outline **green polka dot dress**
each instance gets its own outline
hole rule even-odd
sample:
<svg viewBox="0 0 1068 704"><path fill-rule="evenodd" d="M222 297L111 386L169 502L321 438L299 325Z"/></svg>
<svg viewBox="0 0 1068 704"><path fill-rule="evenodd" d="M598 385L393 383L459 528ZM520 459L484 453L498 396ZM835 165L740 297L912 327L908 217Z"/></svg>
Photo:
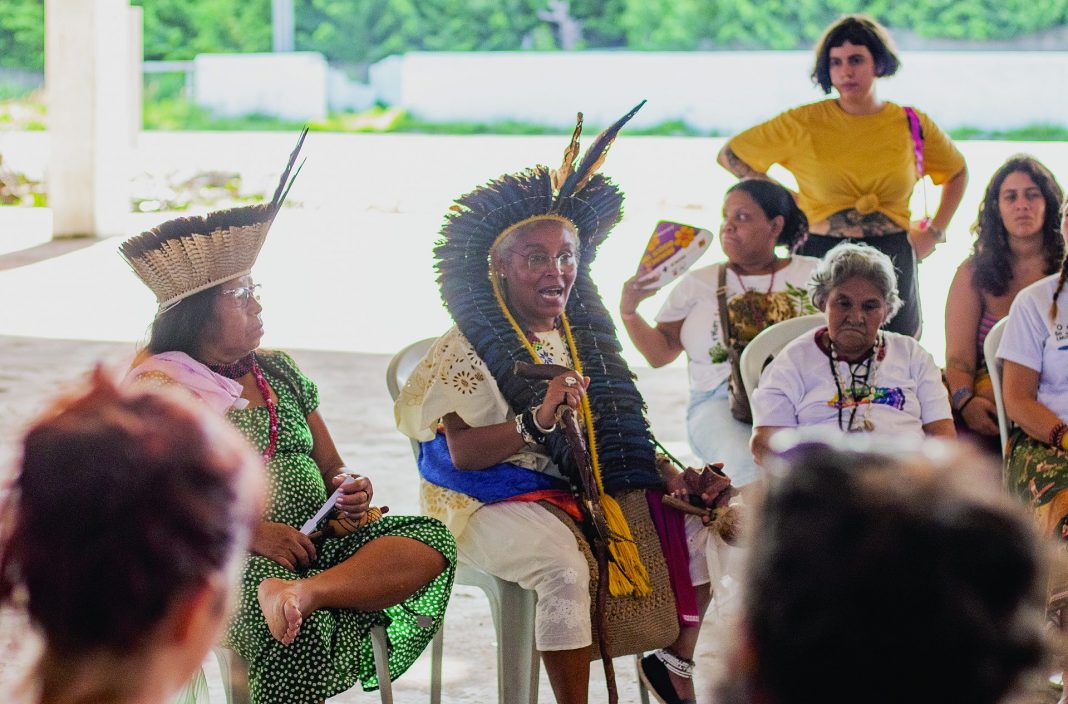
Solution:
<svg viewBox="0 0 1068 704"><path fill-rule="evenodd" d="M389 642L389 671L394 680L406 671L426 647L442 623L453 580L456 554L453 536L439 521L425 517L388 515L353 534L320 543L316 564L298 574L265 557L248 557L243 571L240 603L225 642L249 663L250 693L255 704L314 704L360 683L367 692L378 688L369 631L373 625L385 625ZM305 616L297 639L287 647L271 636L257 600L257 587L268 576L290 580L311 576L347 559L369 541L385 536L401 536L418 540L442 552L450 567L422 590L398 605L375 613L341 609L321 609ZM305 417L318 407L318 387L300 372L293 360L283 352L257 352L257 359L278 399L279 431L276 454L266 463L269 484L266 520L300 527L329 498L320 472L311 455L313 438ZM267 448L269 420L266 406L230 411L227 418L261 451Z"/></svg>

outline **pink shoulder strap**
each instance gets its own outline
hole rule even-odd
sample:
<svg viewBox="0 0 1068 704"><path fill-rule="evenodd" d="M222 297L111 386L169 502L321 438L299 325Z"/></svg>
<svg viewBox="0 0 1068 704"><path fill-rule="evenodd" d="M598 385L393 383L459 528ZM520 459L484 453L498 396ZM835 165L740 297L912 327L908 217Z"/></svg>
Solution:
<svg viewBox="0 0 1068 704"><path fill-rule="evenodd" d="M907 118L909 125L914 148L916 166L919 178L923 178L925 174L924 159L923 153L924 139L922 131L922 127L918 116L914 108L906 106L903 108Z"/></svg>

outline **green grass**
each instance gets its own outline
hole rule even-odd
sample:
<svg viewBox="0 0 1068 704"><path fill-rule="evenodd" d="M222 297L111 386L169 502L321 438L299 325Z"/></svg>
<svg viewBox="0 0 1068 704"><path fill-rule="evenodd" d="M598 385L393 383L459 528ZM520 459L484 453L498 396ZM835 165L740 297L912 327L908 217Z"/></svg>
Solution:
<svg viewBox="0 0 1068 704"><path fill-rule="evenodd" d="M218 116L208 109L197 106L184 95L184 76L180 74L162 74L146 77L143 112L145 130L194 131L291 131L300 129L306 123L295 120L286 120L263 114L252 114L235 117ZM322 120L309 121L308 126L314 131L349 133L412 133L442 135L565 135L571 132L570 128L521 121L465 122L431 122L416 118L399 109L378 106L359 113L333 113ZM46 130L44 103L41 94L0 84L0 129ZM1036 124L1004 130L988 130L967 126L947 131L954 140L1043 141L1068 141L1068 125ZM627 133L632 136L671 136L704 137L724 136L723 132L696 128L681 120L670 120L648 127L628 128ZM601 126L586 124L584 132L595 133Z"/></svg>
<svg viewBox="0 0 1068 704"><path fill-rule="evenodd" d="M17 91L11 86L7 86L10 91L10 95L5 95L4 86L0 85L0 130L15 130L42 131L46 129L46 108L44 102L43 94L35 91Z"/></svg>
<svg viewBox="0 0 1068 704"><path fill-rule="evenodd" d="M1068 141L1068 127L1059 125L1047 124L1034 124L1023 127L1004 130L986 130L974 127L963 127L947 131L954 140L986 140L1009 141Z"/></svg>

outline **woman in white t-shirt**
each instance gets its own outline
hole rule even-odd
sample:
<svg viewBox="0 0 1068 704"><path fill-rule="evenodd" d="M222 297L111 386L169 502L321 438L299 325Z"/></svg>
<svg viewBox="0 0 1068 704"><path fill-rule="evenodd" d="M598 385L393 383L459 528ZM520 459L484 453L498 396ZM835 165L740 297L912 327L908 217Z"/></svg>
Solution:
<svg viewBox="0 0 1068 704"><path fill-rule="evenodd" d="M655 328L637 312L637 305L657 291L643 286L648 277L638 274L624 284L619 310L630 339L654 368L668 364L685 351L688 360L690 397L687 413L688 436L693 452L706 462L722 462L734 485L744 485L758 477L748 448L752 425L731 415L729 404L730 353L739 353L753 337L771 324L816 311L810 302L806 285L819 260L792 254L807 236L808 220L785 188L771 181L746 178L726 192L719 240L728 260L690 272L680 280L657 315ZM730 331L725 334L717 289L725 287L724 306ZM790 254L781 258L775 250L782 245Z"/></svg>
<svg viewBox="0 0 1068 704"><path fill-rule="evenodd" d="M1006 474L1009 487L1031 507L1040 531L1066 545L1068 540L1068 308L1061 297L1068 274L1068 265L1063 265L1060 273L1040 280L1022 290L1013 301L997 356L1003 363L1002 387L1007 415L1017 426L1010 435L1006 456ZM1068 631L1068 574L1060 568L1051 576L1047 607L1052 620Z"/></svg>
<svg viewBox="0 0 1068 704"><path fill-rule="evenodd" d="M938 365L914 338L881 329L902 306L891 258L868 245L846 243L833 248L820 263L810 282L811 301L827 315L827 327L804 335L787 345L764 371L751 400L754 415L753 454L760 462L772 434L785 427L832 426L846 432L873 432L889 436L912 435L956 436L948 398Z"/></svg>

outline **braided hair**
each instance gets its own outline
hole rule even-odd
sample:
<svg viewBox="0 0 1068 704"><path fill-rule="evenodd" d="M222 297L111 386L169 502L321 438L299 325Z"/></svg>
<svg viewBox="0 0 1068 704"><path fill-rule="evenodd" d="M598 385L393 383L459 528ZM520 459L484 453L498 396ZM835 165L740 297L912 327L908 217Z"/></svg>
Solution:
<svg viewBox="0 0 1068 704"><path fill-rule="evenodd" d="M769 220L781 216L784 220L783 227L775 244L787 247L791 254L797 251L807 238L809 225L807 217L797 205L793 197L787 189L778 183L764 179L751 178L739 181L727 191L728 195L735 191L743 191L753 199Z"/></svg>
<svg viewBox="0 0 1068 704"><path fill-rule="evenodd" d="M1051 308L1050 313L1051 320L1055 320L1057 316L1057 301L1061 291L1068 280L1068 258L1064 258L1062 262L1057 286L1053 293ZM1068 200L1066 200L1063 210L1068 211Z"/></svg>
<svg viewBox="0 0 1068 704"><path fill-rule="evenodd" d="M1057 271L1065 255L1065 245L1061 234L1060 203L1063 196L1062 189L1050 171L1034 157L1019 153L1006 161L993 176L985 191L972 232L976 235L972 257L975 268L974 283L977 288L994 296L1005 295L1013 275L1011 263L1012 258L1007 231L1001 216L999 202L1001 185L1011 173L1022 173L1030 177L1041 190L1045 203L1045 214L1042 227L1043 249L1046 255L1045 274L1050 275Z"/></svg>

